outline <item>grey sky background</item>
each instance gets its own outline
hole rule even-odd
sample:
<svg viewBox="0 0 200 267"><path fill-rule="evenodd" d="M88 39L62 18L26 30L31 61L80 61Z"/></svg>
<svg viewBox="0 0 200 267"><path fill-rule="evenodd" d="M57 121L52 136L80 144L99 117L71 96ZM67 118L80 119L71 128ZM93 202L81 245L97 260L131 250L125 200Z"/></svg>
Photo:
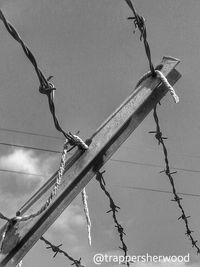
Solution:
<svg viewBox="0 0 200 267"><path fill-rule="evenodd" d="M139 33L133 34L133 25L125 19L132 14L124 0L7 0L1 1L0 7L9 21L14 25L35 56L40 67L46 76L53 75L52 81L57 89L55 100L57 115L63 128L75 132L79 129L81 138L87 138L116 107L130 94L141 75L148 71L148 64L142 43L139 39ZM165 54L181 59L179 67L182 77L175 86L176 91L180 98L180 103L175 105L170 95L166 96L158 110L162 131L170 139L166 142L172 167L194 170L199 172L179 171L175 178L177 191L199 194L200 150L199 134L200 130L199 117L200 112L199 75L200 45L200 2L196 0L134 0L136 8L146 19L148 38L151 47L153 63L157 65ZM165 175L158 173L164 166L163 156L154 138L147 132L156 129L151 113L128 140L113 157L114 159L159 165L163 167L154 167L111 161L107 163L105 177L107 186L115 201L121 208L118 216L127 234L125 240L128 246L130 255L139 255L147 253L154 255L185 255L190 253L191 259L189 266L196 267L200 262L186 237L183 223L177 220L180 213L175 203L170 201L172 196L168 194L131 190L121 186L135 186L166 190L172 190ZM54 127L46 97L38 92L39 83L32 67L18 44L9 34L0 22L0 88L1 92L0 103L0 127L61 137ZM119 254L119 239L114 227L110 214L104 214L109 208L107 199L101 191L97 183L94 179L87 187L89 208L92 222L92 247L88 247L86 226L80 196L71 205L45 235L55 244L63 243L63 248L76 258L82 257L82 262L88 267L95 266L91 259L96 252L102 253ZM60 155L0 146L0 168L42 174L42 177L11 174L2 172L0 176L0 211L9 216L13 216L22 203L58 168ZM63 141L54 139L0 131L0 141L49 149L62 150ZM23 266L65 266L71 264L61 255L53 259L50 251L48 251L40 240L24 259ZM200 222L199 204L200 198L185 196L182 202L187 215L191 215L190 223L195 239L200 240L199 226ZM137 267L167 266L168 265L138 264Z"/></svg>

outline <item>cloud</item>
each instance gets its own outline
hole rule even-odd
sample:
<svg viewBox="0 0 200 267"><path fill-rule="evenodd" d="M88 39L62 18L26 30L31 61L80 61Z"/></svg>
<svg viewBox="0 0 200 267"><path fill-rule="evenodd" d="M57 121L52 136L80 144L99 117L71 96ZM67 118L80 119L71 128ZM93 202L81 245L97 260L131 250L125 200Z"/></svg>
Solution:
<svg viewBox="0 0 200 267"><path fill-rule="evenodd" d="M36 157L35 157L33 152L27 150L25 151L21 149L16 149L18 150L15 150L11 153L7 155L2 156L0 159L0 165L1 167L6 169L19 171L26 172L34 174L40 174L40 171L38 167L38 163L39 159Z"/></svg>
<svg viewBox="0 0 200 267"><path fill-rule="evenodd" d="M16 149L0 157L0 169L6 170L10 170L12 172L2 172L0 178L0 190L3 195L10 194L16 197L32 193L34 189L39 186L44 182L44 177L50 174L50 171L54 165L55 159L54 157L46 157L46 155L41 155L39 156L34 152L30 150ZM20 171L22 173L16 173Z"/></svg>
<svg viewBox="0 0 200 267"><path fill-rule="evenodd" d="M82 210L80 206L71 204L61 215L52 226L51 229L50 234L55 236L56 235L61 235L63 239L64 238L66 237L69 242L74 244L77 243L79 234L80 232L83 228L85 225L85 232L86 230L86 221ZM63 235L64 232L64 237Z"/></svg>
<svg viewBox="0 0 200 267"><path fill-rule="evenodd" d="M85 219L83 215L80 213L82 213L81 208L80 206L71 204L56 221L53 225L53 228L58 230L61 231L65 230L70 231L75 228L77 227L82 228L85 224Z"/></svg>
<svg viewBox="0 0 200 267"><path fill-rule="evenodd" d="M83 212L83 210L79 205L75 204L70 204L66 209L50 228L46 234L45 232L45 237L50 240L53 240L54 244L56 242L60 242L61 239L63 243L64 242L67 247L67 251L68 250L70 246L70 252L76 253L82 251L82 247L81 242L83 239L83 242L87 242L86 237L87 239L87 232L86 221Z"/></svg>

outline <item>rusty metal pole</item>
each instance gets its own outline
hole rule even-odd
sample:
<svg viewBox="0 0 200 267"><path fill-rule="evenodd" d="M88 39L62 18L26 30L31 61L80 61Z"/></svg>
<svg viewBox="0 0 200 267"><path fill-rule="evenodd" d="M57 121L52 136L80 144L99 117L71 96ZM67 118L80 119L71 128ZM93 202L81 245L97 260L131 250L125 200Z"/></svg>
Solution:
<svg viewBox="0 0 200 267"><path fill-rule="evenodd" d="M0 253L0 267L6 266L13 267L25 256L32 247L47 230L94 176L96 171L102 167L143 120L153 108L164 96L167 92L166 87L161 83L159 79L150 77L142 82L108 119L100 126L90 139L91 143L88 150L84 152L78 149L67 162L63 181L57 195L48 209L39 216L26 222L18 222L11 226L7 232ZM55 181L57 174L56 172L43 187L19 210L22 216L25 212L29 214L38 210L46 200L51 191ZM175 68L180 61L170 57L164 57L161 63L161 71L173 86L181 76ZM5 229L5 224L0 230L0 238Z"/></svg>

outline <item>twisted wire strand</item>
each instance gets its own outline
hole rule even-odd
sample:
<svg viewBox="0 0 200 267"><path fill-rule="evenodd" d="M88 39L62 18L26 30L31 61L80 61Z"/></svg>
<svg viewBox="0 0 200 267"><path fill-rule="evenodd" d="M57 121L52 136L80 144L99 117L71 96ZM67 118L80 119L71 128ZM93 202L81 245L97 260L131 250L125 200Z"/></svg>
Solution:
<svg viewBox="0 0 200 267"><path fill-rule="evenodd" d="M101 188L105 194L108 198L110 203L110 210L106 212L108 213L112 212L112 216L116 227L119 234L120 242L121 240L122 247L118 247L124 252L124 256L125 260L127 258L127 254L128 250L126 243L125 245L124 236L126 235L122 226L118 221L116 214L120 208L120 207L116 205L109 192L107 191L106 186L106 184L103 175L105 172L106 171L99 172L101 171L96 171L96 179L99 183ZM129 267L130 265L131 264L127 261L124 263Z"/></svg>
<svg viewBox="0 0 200 267"><path fill-rule="evenodd" d="M61 161L57 179L53 189L45 204L36 212L32 214L21 217L18 212L15 217L11 219L7 218L0 212L0 218L7 221L7 222L1 241L1 249L7 233L7 232L11 225L18 221L26 221L35 217L42 213L48 208L56 194L60 186L64 170L66 160L68 144L70 144L72 147L77 146L84 150L88 149L88 146L83 141L80 137L71 133L66 133L61 127L56 116L54 101L54 92L56 89L53 84L48 81L54 76L51 76L46 79L42 72L39 68L36 60L34 56L30 50L25 43L24 43L14 27L7 21L2 11L0 9L0 18L3 22L7 30L11 35L21 46L25 54L32 64L35 70L40 83L39 92L43 94L46 94L48 98L49 108L53 118L55 128L63 134L67 140L66 140L61 158Z"/></svg>
<svg viewBox="0 0 200 267"><path fill-rule="evenodd" d="M20 216L20 214L18 211L15 217L11 219L5 216L0 212L0 218L7 221L7 223L1 238L1 249L2 249L6 235L11 225L12 225L17 222L26 221L27 221L40 215L49 207L57 193L62 181L64 171L67 158L68 150L68 144L69 144L68 140L66 140L64 145L62 154L61 159L60 166L58 172L58 174L55 185L50 194L44 205L36 212L29 215Z"/></svg>
<svg viewBox="0 0 200 267"><path fill-rule="evenodd" d="M145 23L145 21L144 17L139 15L133 5L131 1L132 0L125 0L125 1L129 7L132 11L134 16L132 17L128 17L128 20L133 20L134 22L135 29L139 29L141 36L140 34L140 38L141 42L143 40L144 45L146 54L149 64L149 65L151 72L152 76L155 77L156 75L156 74L152 61L151 56L151 52L149 44L147 40L147 31Z"/></svg>
<svg viewBox="0 0 200 267"><path fill-rule="evenodd" d="M34 56L30 50L27 46L23 41L18 33L11 23L7 21L2 11L0 9L0 18L3 22L7 30L10 34L21 46L25 54L29 60L32 64L35 70L40 83L39 92L43 94L46 94L48 98L49 108L53 118L54 124L56 129L64 135L68 140L71 145L78 146L83 149L86 150L88 147L80 138L70 133L66 133L61 127L56 116L56 114L54 102L54 92L56 89L53 84L48 81L54 76L51 76L46 79L42 72L39 68L37 64L37 62Z"/></svg>
<svg viewBox="0 0 200 267"><path fill-rule="evenodd" d="M88 197L86 193L86 190L85 187L81 193L82 195L82 199L84 210L85 215L87 224L88 236L88 240L90 247L91 245L92 240L91 237L91 221L89 211L87 200Z"/></svg>
<svg viewBox="0 0 200 267"><path fill-rule="evenodd" d="M40 239L41 240L47 245L49 245L45 248L47 249L51 249L54 253L53 258L55 258L56 257L58 253L62 254L69 259L72 263L72 265L76 266L77 267L86 267L81 264L81 258L78 260L75 259L66 252L59 248L63 245L62 244L58 245L59 246L54 245L49 241L42 236Z"/></svg>
<svg viewBox="0 0 200 267"><path fill-rule="evenodd" d="M50 205L52 201L56 195L59 188L60 187L63 176L64 171L65 167L65 164L67 159L68 141L67 139L64 145L63 150L61 157L60 168L59 166L58 174L55 185L50 194L45 204L35 213L28 215L22 216L24 217L17 216L15 219L18 221L26 221L39 215L45 211Z"/></svg>
<svg viewBox="0 0 200 267"><path fill-rule="evenodd" d="M165 169L166 170L160 171L165 173L169 180L172 188L173 196L174 194L174 199L171 200L175 202L176 202L181 212L181 216L177 219L180 220L180 219L184 222L186 230L186 231L185 235L188 237L192 244L192 247L195 247L197 254L200 254L200 248L197 244L198 241L193 238L192 233L193 232L195 232L190 229L188 218L189 220L190 216L186 216L186 214L183 207L181 203L182 198L180 197L179 196L176 190L176 189L173 177L172 175L178 172L175 171L171 173L169 161L167 148L165 144L164 140L168 138L164 137L161 131L161 130L157 113L157 106L155 106L154 110L153 115L156 125L156 131L152 131L148 132L151 133L155 134L155 137L158 141L158 145L161 145L163 151L165 163Z"/></svg>

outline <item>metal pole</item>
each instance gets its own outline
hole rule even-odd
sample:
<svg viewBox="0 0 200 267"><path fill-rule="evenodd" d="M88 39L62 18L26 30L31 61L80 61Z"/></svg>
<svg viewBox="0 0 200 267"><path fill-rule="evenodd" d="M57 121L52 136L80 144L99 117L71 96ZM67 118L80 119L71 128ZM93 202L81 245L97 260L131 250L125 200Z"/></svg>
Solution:
<svg viewBox="0 0 200 267"><path fill-rule="evenodd" d="M102 167L143 120L153 108L164 96L167 92L166 87L161 83L159 79L150 77L142 82L108 119L100 126L90 139L91 143L88 150L84 151L77 150L67 162L63 182L61 185L57 196L48 209L39 216L26 222L18 222L10 227L5 237L0 255L0 266L15 266L26 254L73 200L78 195L91 179L95 176L95 172ZM28 211L29 214L39 209L46 200L53 186L57 173L49 179L49 181L20 209L21 214ZM164 57L161 63L161 71L173 86L181 76L179 72L174 69L179 62L176 58ZM0 237L2 236L5 226L0 231Z"/></svg>

